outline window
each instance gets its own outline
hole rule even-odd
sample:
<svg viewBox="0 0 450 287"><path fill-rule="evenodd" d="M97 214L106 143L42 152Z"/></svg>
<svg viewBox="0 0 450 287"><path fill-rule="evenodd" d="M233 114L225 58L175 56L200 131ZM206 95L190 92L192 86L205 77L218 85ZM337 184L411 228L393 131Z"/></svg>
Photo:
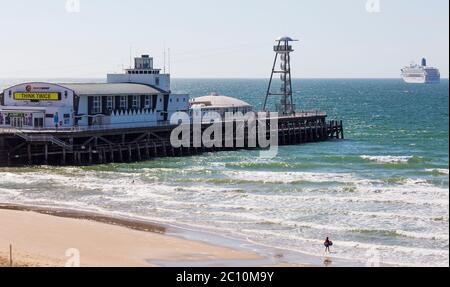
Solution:
<svg viewBox="0 0 450 287"><path fill-rule="evenodd" d="M145 97L145 101L144 104L145 108L149 108L147 109L151 108L151 99L150 95L146 95Z"/></svg>
<svg viewBox="0 0 450 287"><path fill-rule="evenodd" d="M155 81L156 86L159 86L160 84L160 79L161 78L157 77L156 76Z"/></svg>
<svg viewBox="0 0 450 287"><path fill-rule="evenodd" d="M128 108L128 101L127 96L120 96L120 109L125 110L129 109Z"/></svg>
<svg viewBox="0 0 450 287"><path fill-rule="evenodd" d="M140 109L140 96L132 96L132 109Z"/></svg>
<svg viewBox="0 0 450 287"><path fill-rule="evenodd" d="M114 109L114 97L112 96L108 96L107 99L106 103L106 107L107 111L113 111Z"/></svg>
<svg viewBox="0 0 450 287"><path fill-rule="evenodd" d="M95 114L101 113L101 97L97 96L93 97L93 104L92 113Z"/></svg>

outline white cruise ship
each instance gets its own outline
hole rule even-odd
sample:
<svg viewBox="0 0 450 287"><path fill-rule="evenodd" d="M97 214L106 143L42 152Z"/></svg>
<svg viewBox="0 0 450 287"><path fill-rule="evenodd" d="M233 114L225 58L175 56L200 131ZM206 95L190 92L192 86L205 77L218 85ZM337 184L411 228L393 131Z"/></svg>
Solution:
<svg viewBox="0 0 450 287"><path fill-rule="evenodd" d="M429 84L434 84L440 82L440 72L438 68L432 67L427 66L427 61L423 57L421 65L413 64L409 66L402 69L402 75L403 79L406 83Z"/></svg>

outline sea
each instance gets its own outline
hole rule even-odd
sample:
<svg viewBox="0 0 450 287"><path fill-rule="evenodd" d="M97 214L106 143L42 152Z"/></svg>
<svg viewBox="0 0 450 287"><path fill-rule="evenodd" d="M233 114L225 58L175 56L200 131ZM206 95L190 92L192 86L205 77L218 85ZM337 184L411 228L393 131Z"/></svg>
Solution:
<svg viewBox="0 0 450 287"><path fill-rule="evenodd" d="M435 85L407 85L399 79L300 79L292 81L297 110L327 111L329 119L343 120L346 140L281 147L274 159L262 159L258 151L238 151L211 153L191 157L154 159L146 162L79 167L60 167L40 166L21 168L0 168L0 202L69 208L144 219L245 241L253 245L311 256L323 256L323 241L328 236L334 243L332 257L362 263L371 262L399 266L449 266L449 81L445 80ZM207 95L213 92L242 99L250 103L257 109L261 108L269 81L256 79L172 79L172 92L188 93L193 97ZM22 80L0 80L0 87L4 88Z"/></svg>

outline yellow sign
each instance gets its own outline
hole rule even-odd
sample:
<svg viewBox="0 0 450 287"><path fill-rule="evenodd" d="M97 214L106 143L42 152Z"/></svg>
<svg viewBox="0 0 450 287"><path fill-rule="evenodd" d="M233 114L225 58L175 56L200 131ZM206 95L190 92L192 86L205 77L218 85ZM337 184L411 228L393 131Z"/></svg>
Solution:
<svg viewBox="0 0 450 287"><path fill-rule="evenodd" d="M60 94L56 92L17 92L15 93L14 94L14 99L17 100L26 100L45 101L57 101L61 100L60 98Z"/></svg>

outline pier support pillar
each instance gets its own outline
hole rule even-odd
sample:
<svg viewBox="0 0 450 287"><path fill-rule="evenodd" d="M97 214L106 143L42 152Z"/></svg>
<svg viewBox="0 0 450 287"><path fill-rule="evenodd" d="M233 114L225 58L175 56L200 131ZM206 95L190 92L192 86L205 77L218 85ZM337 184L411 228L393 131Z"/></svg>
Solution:
<svg viewBox="0 0 450 287"><path fill-rule="evenodd" d="M89 160L89 164L92 164L93 159L92 152L92 147L93 146L89 145L89 151L88 149L89 156L88 154Z"/></svg>
<svg viewBox="0 0 450 287"><path fill-rule="evenodd" d="M132 162L132 150L130 145L128 145L128 161L131 162Z"/></svg>
<svg viewBox="0 0 450 287"><path fill-rule="evenodd" d="M44 147L44 164L47 165L48 165L48 144L46 143Z"/></svg>
<svg viewBox="0 0 450 287"><path fill-rule="evenodd" d="M139 144L136 144L137 154L139 162L140 161L142 161L141 152Z"/></svg>
<svg viewBox="0 0 450 287"><path fill-rule="evenodd" d="M122 147L123 146L119 145L119 156L120 162L123 162L123 158Z"/></svg>
<svg viewBox="0 0 450 287"><path fill-rule="evenodd" d="M110 146L110 162L113 163L114 163L114 150L112 146Z"/></svg>
<svg viewBox="0 0 450 287"><path fill-rule="evenodd" d="M149 160L150 158L150 154L148 142L147 141L145 145L146 159Z"/></svg>
<svg viewBox="0 0 450 287"><path fill-rule="evenodd" d="M62 164L65 165L66 165L66 150L64 147L62 150Z"/></svg>
<svg viewBox="0 0 450 287"><path fill-rule="evenodd" d="M28 144L27 146L28 160L28 164L31 165L32 165L32 157L31 148L31 144Z"/></svg>

